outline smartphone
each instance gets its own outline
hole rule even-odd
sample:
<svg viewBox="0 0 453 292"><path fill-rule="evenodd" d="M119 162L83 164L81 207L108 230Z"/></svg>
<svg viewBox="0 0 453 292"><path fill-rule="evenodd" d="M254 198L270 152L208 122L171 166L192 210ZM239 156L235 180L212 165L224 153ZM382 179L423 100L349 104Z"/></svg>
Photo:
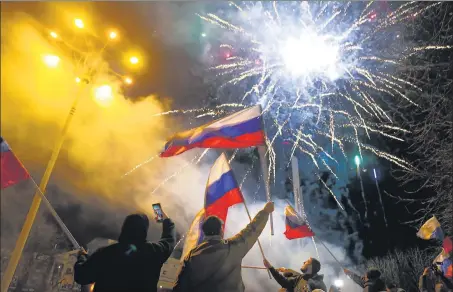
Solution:
<svg viewBox="0 0 453 292"><path fill-rule="evenodd" d="M156 216L156 221L158 222L162 222L163 220L163 214L160 203L156 203L152 205L154 211L157 217Z"/></svg>

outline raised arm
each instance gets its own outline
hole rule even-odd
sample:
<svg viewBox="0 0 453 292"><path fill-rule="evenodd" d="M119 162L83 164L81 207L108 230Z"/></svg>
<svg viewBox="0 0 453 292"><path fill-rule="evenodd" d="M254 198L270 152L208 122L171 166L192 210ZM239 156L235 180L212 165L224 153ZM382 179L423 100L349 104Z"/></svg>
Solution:
<svg viewBox="0 0 453 292"><path fill-rule="evenodd" d="M234 236L228 240L232 248L237 255L243 258L247 253L253 246L262 232L268 220L269 216L274 210L274 206L272 202L267 202L263 210L259 211L255 217L244 229Z"/></svg>
<svg viewBox="0 0 453 292"><path fill-rule="evenodd" d="M364 288L364 284L363 278L358 275L357 275L351 271L347 269L344 269L344 273L349 277L357 284L361 287Z"/></svg>
<svg viewBox="0 0 453 292"><path fill-rule="evenodd" d="M265 259L263 261L264 265L268 268L274 278L281 287L289 290L290 292L294 288L296 283L297 283L298 278L296 277L289 277L289 278L282 275Z"/></svg>
<svg viewBox="0 0 453 292"><path fill-rule="evenodd" d="M165 263L173 251L176 244L176 239L175 224L169 218L165 218L163 221L162 233L161 238L158 242L152 243L154 249L159 252L158 253L161 263Z"/></svg>

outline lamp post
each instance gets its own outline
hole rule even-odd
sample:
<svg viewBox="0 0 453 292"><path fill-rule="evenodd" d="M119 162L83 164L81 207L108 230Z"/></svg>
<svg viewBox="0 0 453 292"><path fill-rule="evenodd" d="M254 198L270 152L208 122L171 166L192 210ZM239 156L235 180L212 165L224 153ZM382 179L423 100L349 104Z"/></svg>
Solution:
<svg viewBox="0 0 453 292"><path fill-rule="evenodd" d="M1 292L7 292L19 262L41 203L42 199L40 192L44 194L51 175L63 144L66 138L70 124L76 111L82 93L82 89L80 86L72 104L68 115L65 121L60 135L55 145L51 156L43 176L39 185L39 189L35 192L32 203L20 233L8 264L1 281ZM96 90L96 99L104 101L112 99L112 88L108 85L103 85ZM44 63L50 68L54 68L58 66L60 62L60 58L55 55L45 55L43 59ZM76 77L75 79L76 83L88 85L91 81L87 78ZM75 19L74 24L77 28L82 29L85 27L84 22L80 19ZM50 35L54 39L59 37L55 32L51 32ZM117 37L116 31L114 37L111 32L108 38L113 39ZM90 70L90 67L88 70L88 75L92 75L94 70ZM105 46L101 49L101 53L104 50Z"/></svg>

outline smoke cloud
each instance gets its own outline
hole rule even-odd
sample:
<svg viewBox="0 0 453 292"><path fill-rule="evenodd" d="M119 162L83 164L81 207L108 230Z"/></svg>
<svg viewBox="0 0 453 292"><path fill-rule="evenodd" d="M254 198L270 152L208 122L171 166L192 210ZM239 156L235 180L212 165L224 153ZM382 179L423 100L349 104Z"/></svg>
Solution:
<svg viewBox="0 0 453 292"><path fill-rule="evenodd" d="M165 159L156 158L126 176L123 175L139 164L156 156L161 149L168 134L180 130L180 123L169 118L155 115L165 110L169 105L162 102L159 96L152 95L140 97L133 101L125 96L122 84L108 73L109 64L103 60L97 60L99 66L104 68L94 82L87 86L74 82L76 69L70 55L60 50L47 36L47 32L32 18L24 14L16 14L2 18L1 83L1 133L18 157L37 180L41 177L75 97L80 94L80 101L58 161L54 170L48 191L50 200L79 240L88 241L83 235L88 226L95 226L87 231L107 237L117 236L123 218L128 212L140 211L152 216L152 204L159 201L165 210L176 222L178 230L182 233L187 230L195 214L202 208L204 200L203 196L210 165L218 156L216 152L210 150L202 157L203 150L193 150L177 157ZM318 243L318 252L310 239L288 241L282 234L284 229L283 202L277 202L274 218L275 236L271 238L268 225L260 238L267 257L276 266L283 266L297 269L309 257L319 257L327 285L342 274L330 256ZM5 240L13 243L25 215L25 207L18 213L19 203L30 202L33 186L29 182L2 192L2 247ZM269 279L265 271L243 270L243 277L248 291L277 290L277 283ZM254 196L258 178L250 175L242 189L253 217L264 204L255 198L264 198L263 188ZM234 206L229 213L226 231L227 235L233 235L246 225L249 221L242 206ZM114 98L110 104L99 104L93 97L93 88L107 83L113 88ZM243 261L245 265L262 266L262 257L256 245ZM45 67L42 59L45 54L55 54L60 56L60 66L53 68ZM349 262L342 248L329 245L333 253L342 261ZM245 176L247 168L234 162L232 166L238 178ZM149 237L155 240L159 235L160 225L152 224ZM352 287L345 287L346 291L355 291ZM4 223L5 218L12 224Z"/></svg>

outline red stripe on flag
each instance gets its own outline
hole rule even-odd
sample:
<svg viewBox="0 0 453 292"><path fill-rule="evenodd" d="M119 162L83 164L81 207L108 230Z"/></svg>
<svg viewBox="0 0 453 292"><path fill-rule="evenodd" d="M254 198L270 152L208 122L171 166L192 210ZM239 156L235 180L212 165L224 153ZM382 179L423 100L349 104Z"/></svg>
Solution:
<svg viewBox="0 0 453 292"><path fill-rule="evenodd" d="M310 229L307 225L302 225L295 228L291 228L291 227L287 225L286 227L286 231L284 233L287 238L291 240L294 239L307 237L311 237L315 235Z"/></svg>
<svg viewBox="0 0 453 292"><path fill-rule="evenodd" d="M0 175L1 179L1 187L2 189L13 185L23 180L29 178L29 174L27 171L16 157L12 151L1 152L1 171Z"/></svg>
<svg viewBox="0 0 453 292"><path fill-rule="evenodd" d="M261 131L258 132L250 133L235 137L212 137L205 140L199 143L195 143L183 146L173 145L160 154L160 157L169 157L177 155L194 148L244 148L256 146L265 144L264 133Z"/></svg>
<svg viewBox="0 0 453 292"><path fill-rule="evenodd" d="M243 202L243 198L239 188L236 188L226 193L212 204L205 209L206 217L211 216L216 216L226 222L226 217L228 210L228 208L236 204Z"/></svg>
<svg viewBox="0 0 453 292"><path fill-rule="evenodd" d="M444 251L448 254L450 254L453 249L453 243L450 237L446 236L443 241L443 247Z"/></svg>

